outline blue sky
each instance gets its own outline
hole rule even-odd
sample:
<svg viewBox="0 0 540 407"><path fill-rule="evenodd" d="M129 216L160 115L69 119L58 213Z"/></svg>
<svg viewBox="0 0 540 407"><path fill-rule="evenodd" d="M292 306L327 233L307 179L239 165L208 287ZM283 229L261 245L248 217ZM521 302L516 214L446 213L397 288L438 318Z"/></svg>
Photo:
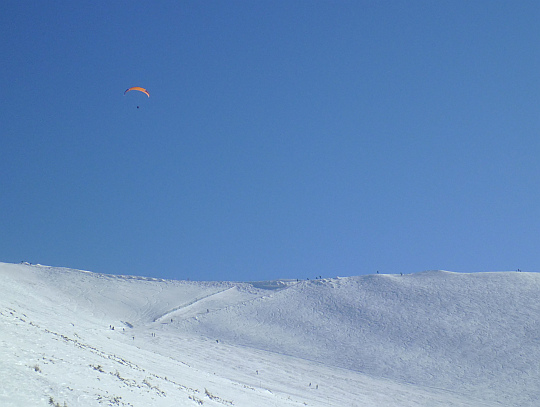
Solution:
<svg viewBox="0 0 540 407"><path fill-rule="evenodd" d="M0 84L0 262L24 261L116 274L130 274L181 279L246 280L410 272L436 268L456 271L539 270L540 222L540 3L536 1L184 1L137 2L77 1L35 2L3 1L0 17ZM151 98L139 92L122 93L132 85L147 88Z"/></svg>

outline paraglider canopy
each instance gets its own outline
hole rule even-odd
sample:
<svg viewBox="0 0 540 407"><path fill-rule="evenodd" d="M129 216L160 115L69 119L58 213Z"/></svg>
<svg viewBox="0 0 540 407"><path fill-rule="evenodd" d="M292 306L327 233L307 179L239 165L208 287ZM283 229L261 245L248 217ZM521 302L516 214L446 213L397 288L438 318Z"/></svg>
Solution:
<svg viewBox="0 0 540 407"><path fill-rule="evenodd" d="M139 91L145 93L149 98L150 96L149 92L145 89L141 87L130 87L132 88L128 88L124 93L124 95L128 92L134 90Z"/></svg>

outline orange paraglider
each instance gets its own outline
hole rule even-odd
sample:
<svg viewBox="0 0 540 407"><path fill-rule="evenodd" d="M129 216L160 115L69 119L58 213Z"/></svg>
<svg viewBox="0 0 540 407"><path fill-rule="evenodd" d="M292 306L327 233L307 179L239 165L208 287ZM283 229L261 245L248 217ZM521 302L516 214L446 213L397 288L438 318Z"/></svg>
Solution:
<svg viewBox="0 0 540 407"><path fill-rule="evenodd" d="M128 92L134 90L139 91L145 93L149 98L150 96L149 92L145 89L141 87L130 87L132 88L128 88L124 93L124 95Z"/></svg>

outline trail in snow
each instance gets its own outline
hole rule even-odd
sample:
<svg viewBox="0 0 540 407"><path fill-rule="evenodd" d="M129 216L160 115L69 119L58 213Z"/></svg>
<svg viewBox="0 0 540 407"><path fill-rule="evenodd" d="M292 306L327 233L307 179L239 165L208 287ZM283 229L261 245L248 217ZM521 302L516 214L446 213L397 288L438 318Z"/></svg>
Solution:
<svg viewBox="0 0 540 407"><path fill-rule="evenodd" d="M212 301L221 296L221 294L231 291L238 291L233 287L219 290L216 292L205 295L199 298L196 298L184 304L177 306L154 319L154 322L160 322L166 318L179 317L188 317L202 313L206 310L211 310L206 306L214 308L211 305L217 301ZM224 303L220 301L221 305Z"/></svg>

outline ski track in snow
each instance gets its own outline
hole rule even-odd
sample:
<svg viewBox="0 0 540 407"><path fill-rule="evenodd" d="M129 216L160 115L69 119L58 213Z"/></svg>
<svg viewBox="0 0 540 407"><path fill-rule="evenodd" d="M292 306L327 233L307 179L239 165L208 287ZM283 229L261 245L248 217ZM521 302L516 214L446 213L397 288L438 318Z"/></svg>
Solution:
<svg viewBox="0 0 540 407"><path fill-rule="evenodd" d="M288 281L246 283L173 281L131 276L114 276L61 268L0 263L0 405L9 407L26 405L109 406L510 406L536 406L540 395L540 274L508 272L464 274L436 271L403 276L380 275L292 282Z"/></svg>

